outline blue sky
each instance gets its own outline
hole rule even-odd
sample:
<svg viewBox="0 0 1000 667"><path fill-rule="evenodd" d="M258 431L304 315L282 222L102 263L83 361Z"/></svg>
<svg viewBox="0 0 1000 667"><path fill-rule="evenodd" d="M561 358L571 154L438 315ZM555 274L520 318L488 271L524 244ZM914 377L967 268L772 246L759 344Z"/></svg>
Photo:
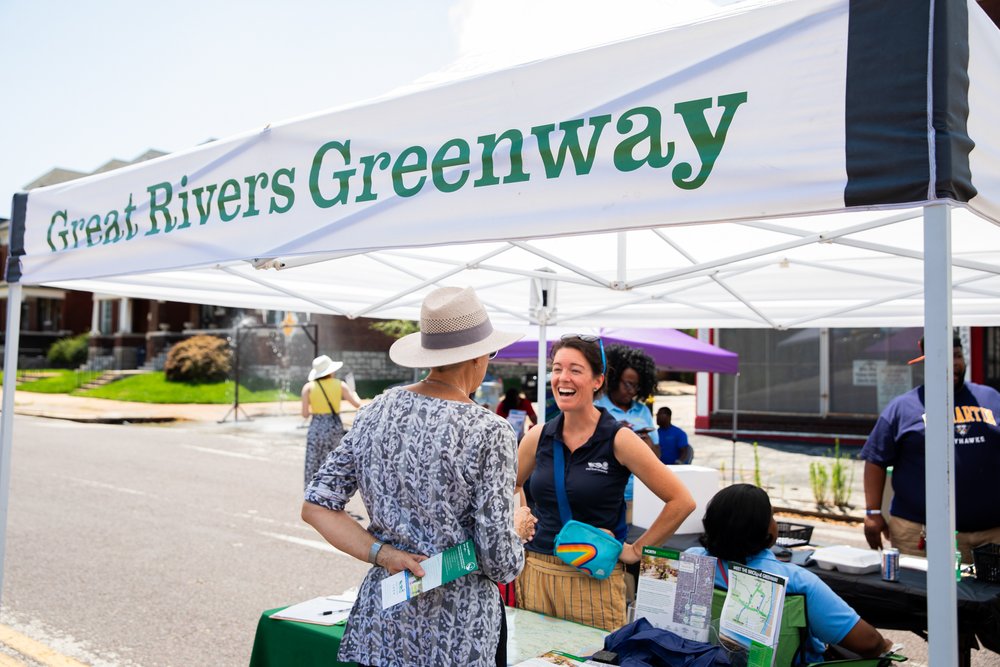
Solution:
<svg viewBox="0 0 1000 667"><path fill-rule="evenodd" d="M0 4L0 27L3 35L0 70L3 110L0 125L0 217L9 218L11 195L54 167L90 172L114 157L130 161L151 148L170 152L306 114L383 94L465 58L504 66L683 22L733 4L736 0L633 0L625 6L597 0L286 0L173 0L168 3L116 0L3 0Z"/></svg>

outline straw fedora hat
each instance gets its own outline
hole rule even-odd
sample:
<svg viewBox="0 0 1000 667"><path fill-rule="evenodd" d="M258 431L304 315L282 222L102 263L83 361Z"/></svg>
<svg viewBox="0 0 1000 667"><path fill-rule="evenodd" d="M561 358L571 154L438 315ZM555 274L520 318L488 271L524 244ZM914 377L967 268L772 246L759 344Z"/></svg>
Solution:
<svg viewBox="0 0 1000 667"><path fill-rule="evenodd" d="M421 308L419 332L408 335L396 341L389 350L389 357L398 365L411 368L430 368L448 365L476 358L496 351L520 339L523 334L494 330L485 309L472 288L444 287L433 291L424 298Z"/></svg>
<svg viewBox="0 0 1000 667"><path fill-rule="evenodd" d="M343 366L343 362L339 361L333 361L328 355L321 355L313 360L312 365L312 369L308 375L308 380L311 381L334 373Z"/></svg>

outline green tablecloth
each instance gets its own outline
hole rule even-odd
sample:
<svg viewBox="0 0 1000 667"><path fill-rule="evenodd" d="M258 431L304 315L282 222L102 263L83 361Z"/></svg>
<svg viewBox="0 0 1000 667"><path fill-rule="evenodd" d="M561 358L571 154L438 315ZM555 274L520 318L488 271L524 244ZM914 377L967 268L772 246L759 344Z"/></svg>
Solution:
<svg viewBox="0 0 1000 667"><path fill-rule="evenodd" d="M258 624L249 667L269 667L292 666L308 667L314 665L328 667L356 667L356 663L344 663L336 660L337 651L347 624L328 626L275 619L269 617L285 607L281 607L263 612Z"/></svg>
<svg viewBox="0 0 1000 667"><path fill-rule="evenodd" d="M263 612L258 624L249 667L354 667L355 663L337 662L336 656L346 625L326 626L269 618L284 607ZM589 655L602 648L606 631L527 611L505 607L508 625L508 663L514 664L556 648L575 655Z"/></svg>

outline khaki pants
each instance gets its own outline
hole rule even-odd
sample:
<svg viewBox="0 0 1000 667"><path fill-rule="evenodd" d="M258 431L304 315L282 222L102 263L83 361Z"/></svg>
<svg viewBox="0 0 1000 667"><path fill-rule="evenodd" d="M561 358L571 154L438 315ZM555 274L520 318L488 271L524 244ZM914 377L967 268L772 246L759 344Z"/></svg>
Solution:
<svg viewBox="0 0 1000 667"><path fill-rule="evenodd" d="M524 569L516 581L518 606L528 610L611 631L615 630L625 624L626 616L624 566L619 562L608 579L598 580L564 563L555 556L527 551Z"/></svg>
<svg viewBox="0 0 1000 667"><path fill-rule="evenodd" d="M919 547L924 529L924 525L894 516L889 516L889 523L892 546L898 549L903 554L926 557L926 550ZM1000 543L1000 527L980 531L958 532L958 550L962 553L962 563L973 563L972 549L983 544L994 543Z"/></svg>

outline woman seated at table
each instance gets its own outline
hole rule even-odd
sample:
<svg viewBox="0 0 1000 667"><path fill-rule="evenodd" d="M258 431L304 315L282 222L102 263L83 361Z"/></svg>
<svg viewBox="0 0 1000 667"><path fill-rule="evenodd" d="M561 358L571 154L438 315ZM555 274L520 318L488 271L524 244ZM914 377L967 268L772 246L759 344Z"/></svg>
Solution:
<svg viewBox="0 0 1000 667"><path fill-rule="evenodd" d="M604 385L606 365L602 342L597 337L568 335L553 346L551 387L561 414L545 424L533 427L521 442L518 452L518 491L527 482L532 497L534 518L528 521L517 521L518 531L527 542L525 569L516 584L518 607L613 631L624 624L626 603L624 565L638 562L644 545L659 545L669 538L696 506L686 486L663 464L637 434L594 404L594 398ZM556 447L563 448L565 462L564 483L572 518L600 528L625 543L626 534L624 488L632 472L666 504L649 529L631 544L626 543L609 578L597 580L553 556L554 539L563 525L556 496L553 455Z"/></svg>
<svg viewBox="0 0 1000 667"><path fill-rule="evenodd" d="M353 427L307 487L301 517L337 549L373 565L363 581L339 650L339 660L371 665L438 666L442 665L485 666L506 665L505 615L496 584L512 581L523 567L523 547L513 527L516 440L511 427L501 418L468 398L482 382L491 356L499 349L517 340L521 335L495 331L472 288L443 287L428 294L421 307L420 330L393 343L389 356L399 366L432 369L421 382L384 392L357 415ZM387 577L404 569L423 577L422 560L472 539L480 569L383 610L381 584ZM358 490L372 521L366 531L345 509L345 505ZM322 573L312 573L321 587L326 584Z"/></svg>
<svg viewBox="0 0 1000 667"><path fill-rule="evenodd" d="M700 541L704 547L691 547L688 552L720 558L720 567L716 568L715 585L720 588L727 589L729 562L736 562L788 578L787 594L805 594L809 637L804 653L805 664L822 660L827 645L837 645L862 657L876 657L891 649L892 642L881 635L878 630L865 621L815 574L797 565L778 561L769 548L777 541L778 530L767 493L758 487L747 484L736 484L719 491L708 504L703 521L704 531Z"/></svg>

